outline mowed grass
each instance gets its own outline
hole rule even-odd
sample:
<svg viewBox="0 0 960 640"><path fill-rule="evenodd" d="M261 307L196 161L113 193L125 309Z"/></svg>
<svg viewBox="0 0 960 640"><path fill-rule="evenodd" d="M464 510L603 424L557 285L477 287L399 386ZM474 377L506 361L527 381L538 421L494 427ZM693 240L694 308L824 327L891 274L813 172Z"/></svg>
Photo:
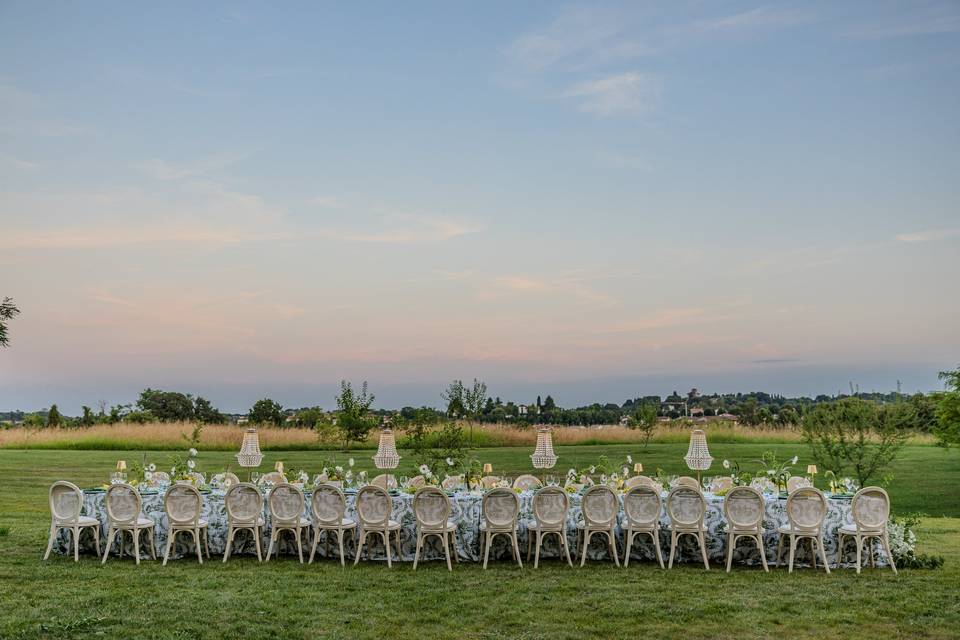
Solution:
<svg viewBox="0 0 960 640"><path fill-rule="evenodd" d="M595 561L583 569L571 569L551 559L535 570L497 562L486 572L470 562L455 567L451 575L441 563L427 563L414 572L407 563L389 570L380 562L342 569L331 561L302 566L289 556L262 565L244 556L226 563L178 560L163 568L158 563L111 559L104 567L89 555L76 564L60 555L41 562L49 521L45 495L51 481L65 477L83 486L102 483L118 458L133 460L143 452L40 451L0 450L0 638L276 638L584 638L669 637L708 638L825 637L871 638L878 636L957 638L960 627L960 505L952 490L960 480L959 452L919 446L907 448L896 465L890 489L896 512L922 511L944 517L927 517L919 530L920 551L944 554L947 564L940 570L903 570L898 577L888 570L836 571L829 576L803 568L791 574L740 567L728 576L718 566L708 572L689 563L667 571L637 562L625 570ZM646 452L640 446L560 446L557 473L595 461L601 453L618 462L629 452L652 472L658 465L668 473L683 473L683 443L651 445ZM802 445L713 445L718 467L723 457L746 461L773 447L781 457L800 455L799 469L807 465ZM496 473L515 475L529 470L529 447L477 451L477 458L493 464ZM277 459L314 473L325 452L268 453L260 471L269 470ZM201 471L220 471L233 459L228 452L200 453ZM334 454L340 463L354 456L357 470L371 469L370 450ZM170 452L147 453L147 458L164 468ZM413 470L405 459L399 472Z"/></svg>

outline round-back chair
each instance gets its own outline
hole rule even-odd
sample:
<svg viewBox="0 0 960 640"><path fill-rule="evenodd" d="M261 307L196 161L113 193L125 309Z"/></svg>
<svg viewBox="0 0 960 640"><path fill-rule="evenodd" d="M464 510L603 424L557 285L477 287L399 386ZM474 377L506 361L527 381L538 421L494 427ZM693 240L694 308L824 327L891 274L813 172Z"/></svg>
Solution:
<svg viewBox="0 0 960 640"><path fill-rule="evenodd" d="M534 490L541 488L543 484L536 476L529 474L522 474L515 479L513 483L513 488L523 491Z"/></svg>
<svg viewBox="0 0 960 640"><path fill-rule="evenodd" d="M705 536L706 528L704 521L706 510L706 500L698 487L694 487L684 484L678 484L668 493L666 508L671 530L671 547L669 557L668 568L672 568L678 540L685 534L696 539L701 553L705 568L709 571L709 562L707 557Z"/></svg>
<svg viewBox="0 0 960 640"><path fill-rule="evenodd" d="M359 540L354 565L358 564L364 543L369 534L376 534L382 537L385 547L388 567L392 567L392 553L390 543L390 534L395 532L396 550L398 559L401 555L400 546L400 523L391 519L392 511L392 500L388 492L382 487L374 485L366 485L360 489L356 496L355 506L359 522Z"/></svg>
<svg viewBox="0 0 960 640"><path fill-rule="evenodd" d="M614 532L617 524L617 517L619 509L619 501L616 493L605 485L594 485L585 491L581 499L581 512L584 520L577 525L578 533L583 535L583 544L580 553L580 567L584 566L591 537L596 533L604 534L607 538L610 554L616 565L620 565Z"/></svg>
<svg viewBox="0 0 960 640"><path fill-rule="evenodd" d="M262 529L265 525L263 516L264 498L256 486L250 483L243 483L237 482L228 486L224 499L228 520L228 534L226 546L222 562L227 562L231 554L235 536L238 531L245 530L250 532L254 540L258 561L262 561L261 544Z"/></svg>
<svg viewBox="0 0 960 640"><path fill-rule="evenodd" d="M623 566L628 566L630 555L634 540L637 535L647 535L651 537L660 567L664 567L659 540L660 523L662 508L662 501L659 490L647 482L641 482L626 493L623 499L623 504L626 527L624 537L624 551Z"/></svg>
<svg viewBox="0 0 960 640"><path fill-rule="evenodd" d="M313 563L321 532L327 532L327 555L329 555L330 534L336 532L338 542L341 565L345 567L345 561L343 541L345 532L353 530L356 525L355 521L345 517L346 505L346 500L342 491L339 487L331 484L321 484L315 488L311 499L314 533L314 540L311 550L309 562Z"/></svg>
<svg viewBox="0 0 960 640"><path fill-rule="evenodd" d="M413 498L413 508L417 525L417 541L413 568L416 570L425 539L431 535L440 538L448 566L448 570L452 570L450 546L455 542L451 539L455 531L455 525L450 522L452 507L449 499L443 491L436 487L428 486L419 489Z"/></svg>
<svg viewBox="0 0 960 640"><path fill-rule="evenodd" d="M854 524L841 526L838 531L837 567L841 558L845 539L849 537L855 539L857 546L857 572L860 573L862 568L862 550L864 542L879 541L895 574L897 570L891 551L887 527L890 511L890 500L886 491L879 486L862 487L853 497L851 506ZM874 551L871 545L868 553L871 564L875 567Z"/></svg>
<svg viewBox="0 0 960 640"><path fill-rule="evenodd" d="M279 556L279 542L280 534L284 531L288 531L295 535L299 562L303 564L302 539L303 531L309 531L310 522L304 517L305 505L305 498L301 488L286 482L282 482L274 486L270 492L267 500L271 518L271 532L267 556L267 561L269 561L276 543Z"/></svg>
<svg viewBox="0 0 960 640"><path fill-rule="evenodd" d="M114 484L109 487L105 496L105 502L108 519L108 534L103 556L102 563L106 563L115 535L119 540L119 556L123 557L123 531L130 531L133 541L133 554L137 565L140 560L140 532L147 532L149 536L148 540L152 558L156 560L156 555L154 539L154 521L142 515L142 499L137 489L128 484Z"/></svg>
<svg viewBox="0 0 960 640"><path fill-rule="evenodd" d="M566 538L566 525L569 503L568 495L563 488L556 486L547 486L538 490L532 499L532 508L534 520L527 525L527 560L530 561L531 545L532 540L535 536L535 545L534 568L538 568L538 565L543 537L549 534L556 534L559 539L560 546L567 559L568 565L573 566Z"/></svg>
<svg viewBox="0 0 960 640"><path fill-rule="evenodd" d="M202 565L203 559L200 542L202 532L206 548L206 554L209 558L209 548L207 532L208 524L202 517L203 500L197 488L190 484L178 482L169 486L164 497L164 505L168 523L167 544L163 563L165 567L168 560L176 538L176 534L180 532L190 532L193 537L198 560Z"/></svg>
<svg viewBox="0 0 960 640"><path fill-rule="evenodd" d="M801 487L788 495L786 505L787 525L778 529L777 563L780 564L784 538L789 539L789 558L788 571L792 572L798 540L809 539L811 564L816 569L817 546L825 571L829 573L823 542L823 523L826 517L828 508L826 498L820 490L814 487Z"/></svg>
<svg viewBox="0 0 960 640"><path fill-rule="evenodd" d="M95 518L82 515L83 503L83 493L75 484L65 481L57 481L51 485L49 493L49 503L51 514L51 524L48 543L43 559L48 559L54 544L58 529L69 529L73 535L74 560L79 561L79 538L84 529L92 529L94 536L98 556L99 554L99 542L100 522Z"/></svg>
<svg viewBox="0 0 960 640"><path fill-rule="evenodd" d="M520 507L519 499L514 491L508 488L495 488L484 494L481 504L482 517L480 525L480 530L483 540L484 569L486 569L491 545L496 535L506 535L511 539L514 555L518 565L522 567L516 528Z"/></svg>
<svg viewBox="0 0 960 640"><path fill-rule="evenodd" d="M763 496L757 489L747 486L738 486L729 491L724 500L724 512L727 522L727 573L731 570L733 554L737 540L741 538L748 538L756 542L765 572L769 571L765 556L763 540L763 520L765 512L765 504Z"/></svg>

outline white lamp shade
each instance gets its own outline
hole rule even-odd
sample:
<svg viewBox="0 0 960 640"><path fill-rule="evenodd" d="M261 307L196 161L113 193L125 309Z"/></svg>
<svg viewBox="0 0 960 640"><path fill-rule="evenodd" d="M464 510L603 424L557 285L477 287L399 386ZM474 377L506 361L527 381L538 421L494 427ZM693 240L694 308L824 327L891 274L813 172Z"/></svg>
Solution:
<svg viewBox="0 0 960 640"><path fill-rule="evenodd" d="M549 428L542 428L538 430L537 441L534 452L531 456L533 467L539 469L548 469L554 467L557 461L558 457L553 451L552 435Z"/></svg>
<svg viewBox="0 0 960 640"><path fill-rule="evenodd" d="M250 428L245 431L240 451L236 456L237 461L240 466L246 468L258 467L261 463L263 456L260 450L258 434L256 429Z"/></svg>
<svg viewBox="0 0 960 640"><path fill-rule="evenodd" d="M400 457L397 451L394 436L391 429L386 428L381 430L378 448L377 452L373 459L375 466L379 469L391 469L395 468L399 465Z"/></svg>
<svg viewBox="0 0 960 640"><path fill-rule="evenodd" d="M703 430L697 429L692 431L688 451L684 459L688 467L692 470L696 470L701 471L709 469L712 463L713 459L709 452L706 439L706 435Z"/></svg>

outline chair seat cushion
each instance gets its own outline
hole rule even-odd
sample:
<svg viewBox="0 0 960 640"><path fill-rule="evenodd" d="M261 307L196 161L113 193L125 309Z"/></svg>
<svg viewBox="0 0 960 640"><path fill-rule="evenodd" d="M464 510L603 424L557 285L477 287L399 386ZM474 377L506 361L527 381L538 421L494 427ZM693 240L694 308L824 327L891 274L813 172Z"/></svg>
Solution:
<svg viewBox="0 0 960 640"><path fill-rule="evenodd" d="M352 528L356 526L356 522L352 519L344 517L341 521L339 527L342 528ZM318 528L337 528L337 524L333 522L314 522L314 526Z"/></svg>
<svg viewBox="0 0 960 640"><path fill-rule="evenodd" d="M400 528L400 522L390 519L387 524L386 529L391 531L396 530ZM382 525L363 525L361 522L361 527L368 530L380 530L383 528Z"/></svg>
<svg viewBox="0 0 960 640"><path fill-rule="evenodd" d="M778 533L785 535L790 535L815 536L820 534L820 531L816 529L794 529L787 525L778 528Z"/></svg>
<svg viewBox="0 0 960 640"><path fill-rule="evenodd" d="M563 531L565 528L565 522L559 522L561 523L549 524L544 525L542 529L545 531ZM527 529L534 531L540 530L541 526L539 522L535 520L531 520L526 523Z"/></svg>
<svg viewBox="0 0 960 640"><path fill-rule="evenodd" d="M608 525L591 525L591 529L599 531L604 530L604 531L615 527L616 523L615 522ZM583 530L586 528L586 524L583 521L577 522L576 527L579 530Z"/></svg>
<svg viewBox="0 0 960 640"><path fill-rule="evenodd" d="M664 528L668 531L673 530L679 533L697 533L697 528L694 524L693 526L666 527ZM707 533L708 531L706 524L703 524L699 530L700 532Z"/></svg>
<svg viewBox="0 0 960 640"><path fill-rule="evenodd" d="M490 530L495 531L507 531L505 532L513 531L515 527L508 524L506 525L501 525L489 527ZM488 523L484 520L482 520L479 527L480 531L488 531Z"/></svg>
<svg viewBox="0 0 960 640"><path fill-rule="evenodd" d="M188 530L193 528L192 523L186 522L171 522L170 524L171 528L184 529ZM206 528L209 523L205 519L200 519L197 524L197 528Z"/></svg>
<svg viewBox="0 0 960 640"><path fill-rule="evenodd" d="M136 522L126 522L122 523L110 522L110 526L119 529L129 529L140 528L140 529L154 526L154 522L152 519L148 518L141 514L138 518Z"/></svg>
<svg viewBox="0 0 960 640"><path fill-rule="evenodd" d="M85 516L80 515L78 519L78 523L80 527L84 527L96 525L99 525L99 521L95 517Z"/></svg>
<svg viewBox="0 0 960 640"><path fill-rule="evenodd" d="M855 525L844 525L839 528L837 532L847 535L855 536L859 533L861 535L883 535L884 531L881 529L861 529L858 531Z"/></svg>
<svg viewBox="0 0 960 640"><path fill-rule="evenodd" d="M258 517L255 523L251 521L243 520L235 520L230 522L230 526L237 528L240 527L248 527L257 526L261 527L265 526L265 521L263 517Z"/></svg>

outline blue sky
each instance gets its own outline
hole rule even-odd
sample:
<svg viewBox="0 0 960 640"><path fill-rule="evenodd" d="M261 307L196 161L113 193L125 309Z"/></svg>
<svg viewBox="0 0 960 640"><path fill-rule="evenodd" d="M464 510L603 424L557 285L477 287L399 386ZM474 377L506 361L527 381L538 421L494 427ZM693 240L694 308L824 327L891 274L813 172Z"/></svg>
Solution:
<svg viewBox="0 0 960 640"><path fill-rule="evenodd" d="M937 371L960 363L960 301L950 287L960 267L960 6L955 2L772 3L698 2L600 4L516 3L289 3L277 8L258 3L5 3L0 6L0 290L24 309L13 326L13 347L0 354L0 408L130 401L146 385L200 392L228 410L243 410L265 393L286 404L330 406L338 379L368 380L384 405L437 403L445 380L481 377L504 398L551 393L566 405L697 386L704 390L834 394L851 380L865 389L935 389Z"/></svg>

